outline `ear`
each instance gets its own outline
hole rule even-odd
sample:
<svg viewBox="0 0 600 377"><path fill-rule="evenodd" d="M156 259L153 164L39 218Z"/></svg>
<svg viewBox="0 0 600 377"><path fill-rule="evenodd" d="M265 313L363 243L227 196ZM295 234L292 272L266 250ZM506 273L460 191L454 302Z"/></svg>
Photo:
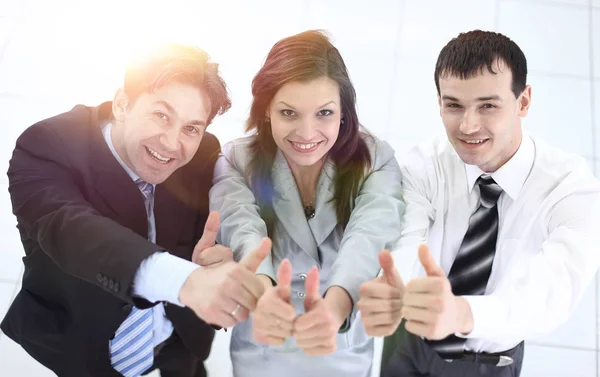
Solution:
<svg viewBox="0 0 600 377"><path fill-rule="evenodd" d="M517 105L518 107L518 113L517 113L519 117L525 117L528 113L531 103L531 86L529 85L528 84L520 95L518 99Z"/></svg>
<svg viewBox="0 0 600 377"><path fill-rule="evenodd" d="M119 88L115 94L112 105L112 111L114 116L117 121L123 121L126 113L128 109L128 105L129 101L127 96L122 88Z"/></svg>

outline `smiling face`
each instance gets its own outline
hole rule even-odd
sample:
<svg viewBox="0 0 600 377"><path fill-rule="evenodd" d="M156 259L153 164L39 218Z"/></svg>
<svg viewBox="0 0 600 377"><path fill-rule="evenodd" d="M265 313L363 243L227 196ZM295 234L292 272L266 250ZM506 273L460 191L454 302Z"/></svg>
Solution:
<svg viewBox="0 0 600 377"><path fill-rule="evenodd" d="M312 166L324 158L336 142L339 133L341 117L341 109L339 87L336 82L327 77L322 77L308 82L290 82L283 85L278 91L272 100L267 112L267 117L270 118L273 139L286 158L290 165L305 166Z"/></svg>
<svg viewBox="0 0 600 377"><path fill-rule="evenodd" d="M500 60L492 67L496 74L491 73L485 68L477 75L471 78L463 79L449 75L439 79L440 94L438 98L440 107L440 113L449 139L460 158L467 164L479 166L483 171L490 172L495 171L505 163L515 154L519 147L522 139L521 118L527 115L530 103L531 89L528 85L517 99L512 90L512 73Z"/></svg>
<svg viewBox="0 0 600 377"><path fill-rule="evenodd" d="M116 150L126 165L144 181L154 184L162 183L176 170L189 162L197 151L205 130L210 111L210 100L195 86L173 82L148 93L142 93L132 105L123 91L118 90L113 103L113 112L115 119L111 137Z"/></svg>

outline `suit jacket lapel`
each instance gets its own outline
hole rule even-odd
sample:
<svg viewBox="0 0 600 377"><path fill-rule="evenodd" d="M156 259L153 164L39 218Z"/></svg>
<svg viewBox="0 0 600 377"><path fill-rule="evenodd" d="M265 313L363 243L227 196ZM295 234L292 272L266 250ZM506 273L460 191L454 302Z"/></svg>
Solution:
<svg viewBox="0 0 600 377"><path fill-rule="evenodd" d="M96 108L91 118L90 131L90 146L92 159L90 163L95 174L95 180L96 190L112 210L116 213L119 223L131 229L141 236L148 237L146 212L142 195L137 187L112 154L101 132L102 127L109 122L111 112L110 107L106 103Z"/></svg>
<svg viewBox="0 0 600 377"><path fill-rule="evenodd" d="M193 211L190 204L186 205L183 198L191 198L189 192L182 180L185 177L179 175L180 171L176 171L165 183L157 185L155 190L154 207L154 212L156 228L157 244L167 248L175 247L184 221L191 219L187 215ZM181 255L180 257L189 257Z"/></svg>
<svg viewBox="0 0 600 377"><path fill-rule="evenodd" d="M304 214L302 203L300 197L293 175L282 152L278 149L273 167L272 174L274 189L273 208L279 222L281 222L286 231L296 244L316 261L319 261L317 245Z"/></svg>
<svg viewBox="0 0 600 377"><path fill-rule="evenodd" d="M335 168L333 162L328 159L325 163L321 172L318 183L315 201L315 216L308 221L311 230L317 245L320 246L330 235L337 225L337 217L335 205L333 201L334 193L334 186Z"/></svg>

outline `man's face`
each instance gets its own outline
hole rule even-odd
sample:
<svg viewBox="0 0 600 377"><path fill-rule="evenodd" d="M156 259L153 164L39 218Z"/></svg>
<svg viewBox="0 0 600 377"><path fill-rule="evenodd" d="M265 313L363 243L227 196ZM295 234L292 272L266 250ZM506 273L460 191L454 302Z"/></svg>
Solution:
<svg viewBox="0 0 600 377"><path fill-rule="evenodd" d="M210 112L210 100L202 91L193 86L174 82L166 85L150 93L142 93L132 105L123 91L118 91L113 102L113 111L116 120L112 134L113 143L119 155L131 170L147 183L158 184L164 182L174 171L188 163L198 150Z"/></svg>
<svg viewBox="0 0 600 377"><path fill-rule="evenodd" d="M440 77L439 82L440 93L438 100L440 107L440 113L449 139L457 153L466 164L479 166L483 171L490 172L495 171L505 163L515 154L519 147L522 139L521 118L527 115L530 103L531 89L528 85L517 99L512 90L512 72L503 62L499 61L492 67L496 74L490 73L485 66L477 76L467 79L462 79L454 76Z"/></svg>

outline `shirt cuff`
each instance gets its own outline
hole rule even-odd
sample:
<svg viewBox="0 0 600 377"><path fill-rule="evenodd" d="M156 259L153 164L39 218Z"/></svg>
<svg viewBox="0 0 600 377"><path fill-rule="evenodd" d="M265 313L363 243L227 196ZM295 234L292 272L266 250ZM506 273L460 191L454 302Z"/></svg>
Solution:
<svg viewBox="0 0 600 377"><path fill-rule="evenodd" d="M468 334L454 333L457 337L469 339L479 338L494 339L497 335L504 328L503 318L505 318L503 305L495 296L483 295L481 296L462 296L469 304L473 318L473 330Z"/></svg>
<svg viewBox="0 0 600 377"><path fill-rule="evenodd" d="M182 307L184 306L179 300L179 294L183 285L191 273L201 266L166 252L158 252L143 260L136 274L133 289L134 294L143 298L151 302L165 301Z"/></svg>

